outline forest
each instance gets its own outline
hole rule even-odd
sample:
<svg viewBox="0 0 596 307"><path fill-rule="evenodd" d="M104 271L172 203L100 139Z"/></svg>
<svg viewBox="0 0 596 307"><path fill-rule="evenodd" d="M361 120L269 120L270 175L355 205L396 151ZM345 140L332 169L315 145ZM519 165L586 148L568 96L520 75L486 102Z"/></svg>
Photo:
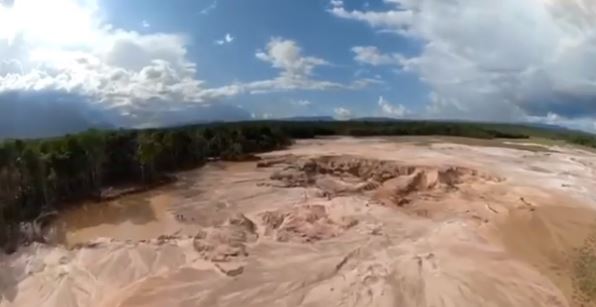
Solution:
<svg viewBox="0 0 596 307"><path fill-rule="evenodd" d="M494 138L519 138L540 137L564 140L568 142L596 148L596 138L590 134L564 130L558 131L520 125L488 124L457 122L401 121L332 121L310 122L280 121L262 121L258 122L222 123L144 130L118 130L106 131L92 130L76 134L53 138L24 140L4 140L0 145L0 246L13 245L6 242L17 241L20 224L33 220L45 212L57 211L84 200L102 200L105 188L129 185L150 186L173 178L167 175L180 170L199 167L211 159L242 160L253 158L253 154L284 148L295 139L337 135L362 136L405 135L433 135L458 136L489 139Z"/></svg>

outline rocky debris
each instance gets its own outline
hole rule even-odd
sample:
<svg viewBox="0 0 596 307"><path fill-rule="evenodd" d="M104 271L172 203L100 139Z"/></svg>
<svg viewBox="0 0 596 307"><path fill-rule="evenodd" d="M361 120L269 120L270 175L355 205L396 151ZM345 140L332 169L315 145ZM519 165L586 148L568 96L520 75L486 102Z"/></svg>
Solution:
<svg viewBox="0 0 596 307"><path fill-rule="evenodd" d="M156 244L158 245L162 245L170 242L171 241L179 239L179 237L175 235L160 235L156 240Z"/></svg>
<svg viewBox="0 0 596 307"><path fill-rule="evenodd" d="M215 262L227 262L236 259L248 256L246 243L253 242L259 238L256 232L256 225L242 214L239 214L229 219L222 225L214 228L201 230L196 235L193 242L195 250L200 253L203 259Z"/></svg>
<svg viewBox="0 0 596 307"><path fill-rule="evenodd" d="M255 241L259 237L256 235L257 231L257 227L254 222L242 214L237 214L228 219L226 225L239 228L243 230L245 234L248 234L249 240L251 242Z"/></svg>
<svg viewBox="0 0 596 307"><path fill-rule="evenodd" d="M244 272L244 264L242 263L231 263L227 262L229 263L215 263L215 267L222 273L227 276L232 277L238 276Z"/></svg>
<svg viewBox="0 0 596 307"><path fill-rule="evenodd" d="M394 161L388 161L369 159L350 156L326 156L310 160L307 162L303 163L305 172L311 170L317 173L324 174L331 174L343 176L350 175L365 180L373 180L381 183L394 177L411 174L415 171L415 167L411 166L404 166Z"/></svg>
<svg viewBox="0 0 596 307"><path fill-rule="evenodd" d="M497 181L500 179L484 175L478 174L475 170L459 167L431 168L433 167L419 167L411 175L397 177L383 183L381 187L375 191L374 198L385 205L395 205L402 207L410 204L417 198L424 196L430 197L458 190L465 182L472 182L476 180L493 181Z"/></svg>
<svg viewBox="0 0 596 307"><path fill-rule="evenodd" d="M21 222L17 224L5 225L0 225L0 250L3 250L8 253L15 252L19 246L27 246L33 243L52 243L55 241L57 234L55 227L48 227L51 221L57 217L58 213L55 209L50 211L44 212L32 221L26 222Z"/></svg>
<svg viewBox="0 0 596 307"><path fill-rule="evenodd" d="M278 171L272 174L270 178L274 180L278 181L282 183L284 187L300 187L310 185L316 181L313 177L299 169L292 167L288 167L288 168Z"/></svg>
<svg viewBox="0 0 596 307"><path fill-rule="evenodd" d="M373 179L362 182L355 183L347 182L344 178L343 180L332 176L321 176L316 180L315 185L324 193L321 195L332 197L342 195L357 193L374 190L380 187L380 183Z"/></svg>
<svg viewBox="0 0 596 307"><path fill-rule="evenodd" d="M394 161L387 161L348 156L325 156L316 158L289 156L285 156L270 160L264 165L274 165L285 164L284 168L273 173L270 178L281 183L285 187L296 187L315 186L321 191L316 195L331 198L342 195L346 195L376 190L388 197L395 205L402 206L409 204L411 200L408 196L415 193L435 190L442 191L456 190L461 185L468 181L479 180L500 182L500 178L479 173L475 170L462 167L452 166L439 168L433 167L404 165Z"/></svg>
<svg viewBox="0 0 596 307"><path fill-rule="evenodd" d="M265 228L265 235L273 236L278 242L291 242L306 243L333 238L339 235L348 229L357 225L358 221L352 218L346 217L336 220L329 217L325 206L321 205L306 205L294 207L288 210L267 211L261 214L261 220Z"/></svg>
<svg viewBox="0 0 596 307"><path fill-rule="evenodd" d="M278 210L279 211L268 211L261 214L261 220L265 227L265 235L272 235L275 230L280 229L278 228L282 225L287 215L288 214L283 212Z"/></svg>
<svg viewBox="0 0 596 307"><path fill-rule="evenodd" d="M326 175L337 177L344 179L359 179L364 185L360 187L351 187L346 189L353 189L357 192L361 191L363 187L381 183L394 177L414 172L415 168L408 166L402 166L395 162L389 161L374 160L348 156L327 156L316 158L298 158L293 156L289 158L277 160L275 164L286 164L285 168L274 173L270 179L283 182L286 187L293 187L311 185L316 183L319 176ZM266 163L262 165L271 165L271 163Z"/></svg>

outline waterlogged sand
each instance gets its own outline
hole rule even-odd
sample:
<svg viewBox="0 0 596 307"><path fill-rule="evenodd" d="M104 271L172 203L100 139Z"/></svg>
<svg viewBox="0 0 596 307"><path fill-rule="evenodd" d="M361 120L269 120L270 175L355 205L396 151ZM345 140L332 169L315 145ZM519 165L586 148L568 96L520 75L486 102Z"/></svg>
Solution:
<svg viewBox="0 0 596 307"><path fill-rule="evenodd" d="M592 306L590 300L581 290L577 275L578 249L594 242L596 215L596 154L578 148L520 143L482 142L440 138L404 138L372 139L339 138L301 141L287 150L264 154L260 162L212 163L199 170L180 174L180 180L171 186L104 204L91 204L64 214L54 223L57 246L33 245L1 258L0 306L376 306Z"/></svg>

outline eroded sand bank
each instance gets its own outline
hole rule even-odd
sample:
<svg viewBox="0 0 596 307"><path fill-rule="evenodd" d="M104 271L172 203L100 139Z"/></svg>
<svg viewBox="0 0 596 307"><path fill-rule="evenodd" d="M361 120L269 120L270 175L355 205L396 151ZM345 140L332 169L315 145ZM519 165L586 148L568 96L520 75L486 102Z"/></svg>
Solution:
<svg viewBox="0 0 596 307"><path fill-rule="evenodd" d="M59 239L70 247L33 245L1 259L0 306L546 306L582 306L591 304L577 272L578 248L589 249L594 240L596 197L592 192L596 186L596 154L570 147L545 147L517 144L512 148L458 144L444 139L422 143L417 139L338 139L301 141L287 150L265 154L262 161L241 163L213 163L198 171L181 174L177 184L142 195L146 206L138 216L126 206L126 198L108 205L107 211L95 208L63 215L56 225L67 232Z"/></svg>

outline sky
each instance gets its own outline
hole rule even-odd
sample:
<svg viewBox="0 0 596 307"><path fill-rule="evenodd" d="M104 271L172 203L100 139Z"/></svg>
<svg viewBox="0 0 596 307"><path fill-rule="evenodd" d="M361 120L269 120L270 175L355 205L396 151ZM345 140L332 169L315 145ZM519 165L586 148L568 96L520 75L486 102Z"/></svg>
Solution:
<svg viewBox="0 0 596 307"><path fill-rule="evenodd" d="M249 0L0 0L0 135L39 130L46 131L72 124L76 129L90 124L120 127L150 127L209 120L238 120L283 118L297 116L330 116L340 119L364 117L385 117L415 119L452 119L509 122L540 122L596 132L596 1L585 0Z"/></svg>

